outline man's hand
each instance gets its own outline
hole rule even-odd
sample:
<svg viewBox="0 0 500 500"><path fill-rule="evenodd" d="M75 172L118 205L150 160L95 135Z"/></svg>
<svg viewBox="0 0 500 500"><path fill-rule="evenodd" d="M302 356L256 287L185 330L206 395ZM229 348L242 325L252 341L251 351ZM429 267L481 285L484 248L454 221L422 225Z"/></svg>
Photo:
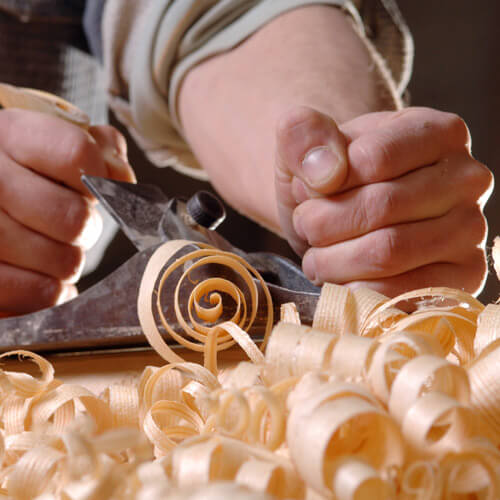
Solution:
<svg viewBox="0 0 500 500"><path fill-rule="evenodd" d="M77 294L75 284L83 267L85 251L97 241L102 227L102 222L94 206L95 201L80 181L82 173L125 181L135 181L134 174L126 159L126 146L124 138L114 128L106 126L93 127L87 132L60 119L34 112L9 109L0 111L0 312L10 314L26 313L56 304Z"/></svg>
<svg viewBox="0 0 500 500"><path fill-rule="evenodd" d="M353 287L368 286L390 296L412 289L428 286L450 286L474 293L481 288L487 269L484 247L487 228L482 212L483 205L492 188L492 175L486 167L471 157L469 131L459 116L425 108L408 108L400 111L371 113L360 116L338 127L330 118L309 108L302 107L291 110L280 120L277 133L276 192L282 230L292 246L303 258L303 271L317 285L327 281Z"/></svg>
<svg viewBox="0 0 500 500"><path fill-rule="evenodd" d="M179 95L179 109L185 136L218 191L235 209L274 229L279 229L303 257L303 268L307 276L318 283L329 281L354 287L369 286L389 295L426 286L446 285L477 293L487 272L483 245L487 229L481 207L492 185L491 174L470 156L468 129L458 116L422 108L402 109L395 85L370 43L362 37L342 10L323 5L308 5L279 16L235 48L205 61L188 72ZM326 163L326 171L320 170L320 160Z"/></svg>

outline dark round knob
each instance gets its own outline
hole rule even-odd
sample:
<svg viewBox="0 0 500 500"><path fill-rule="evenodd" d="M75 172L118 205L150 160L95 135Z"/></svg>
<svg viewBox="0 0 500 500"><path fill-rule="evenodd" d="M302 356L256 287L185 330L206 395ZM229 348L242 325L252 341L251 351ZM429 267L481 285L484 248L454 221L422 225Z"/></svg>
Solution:
<svg viewBox="0 0 500 500"><path fill-rule="evenodd" d="M224 219L226 214L224 207L219 199L211 193L206 191L199 191L188 200L186 207L188 213L196 223L210 230L214 230Z"/></svg>

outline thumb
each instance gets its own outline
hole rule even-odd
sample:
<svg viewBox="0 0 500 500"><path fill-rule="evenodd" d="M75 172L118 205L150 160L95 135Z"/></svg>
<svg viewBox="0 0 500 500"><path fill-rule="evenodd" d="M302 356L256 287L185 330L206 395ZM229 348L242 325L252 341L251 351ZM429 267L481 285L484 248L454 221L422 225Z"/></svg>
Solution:
<svg viewBox="0 0 500 500"><path fill-rule="evenodd" d="M301 255L307 248L306 242L300 238L293 226L292 217L294 208L307 198L332 194L340 188L347 178L348 168L346 139L335 123L333 119L311 108L305 107L295 107L280 118L277 129L275 168L275 185L278 209L282 231L294 250Z"/></svg>

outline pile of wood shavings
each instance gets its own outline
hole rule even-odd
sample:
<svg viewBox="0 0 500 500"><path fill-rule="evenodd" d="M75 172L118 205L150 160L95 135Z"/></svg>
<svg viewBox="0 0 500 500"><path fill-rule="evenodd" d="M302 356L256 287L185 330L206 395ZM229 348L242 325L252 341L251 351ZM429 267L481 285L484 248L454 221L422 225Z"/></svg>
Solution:
<svg viewBox="0 0 500 500"><path fill-rule="evenodd" d="M113 385L98 397L83 387L58 382L50 363L33 353L14 351L38 365L41 375L37 378L27 374L1 371L0 498L47 500L257 499L271 498L360 500L367 499L499 499L500 491L500 305L485 306L466 293L449 289L428 289L412 292L391 300L375 292L325 285L311 326L302 325L293 303L282 307L281 321L271 332L263 355L244 330L252 321L259 299L247 274L260 278L254 270L229 254L204 247L200 253L183 257L182 264L214 259L236 268L249 288L250 305L244 305L245 294L219 278L207 284L195 283L195 297L205 296L211 306L194 307L186 334L197 341L187 341L204 355L204 366L183 361L167 347L152 324L152 302L159 297L164 278L156 277L166 261L187 242L169 242L154 255L142 281L138 310L145 332L155 349L170 363L160 368L146 367L136 385ZM237 342L251 359L221 372L217 367L217 352ZM214 291L218 286L240 306L230 321L210 328L205 325L221 318L221 296ZM410 298L421 298L424 305L410 315L395 306ZM181 264L177 259L166 272Z"/></svg>

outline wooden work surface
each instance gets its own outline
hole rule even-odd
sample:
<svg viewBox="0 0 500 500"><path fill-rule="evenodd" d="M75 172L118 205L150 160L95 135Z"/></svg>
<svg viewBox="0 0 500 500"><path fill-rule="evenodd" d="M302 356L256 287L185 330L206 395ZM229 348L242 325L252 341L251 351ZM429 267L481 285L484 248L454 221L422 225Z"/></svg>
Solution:
<svg viewBox="0 0 500 500"><path fill-rule="evenodd" d="M55 378L59 379L65 383L69 383L81 385L87 388L97 395L101 393L106 387L116 383L130 383L137 382L144 368L149 365L160 367L168 363L152 349L146 348L115 351L106 351L83 353L77 353L41 355L51 363L55 370ZM9 371L23 371L35 375L37 374L37 367L32 362L19 360L13 357L2 361L2 369ZM219 354L218 362L220 367L229 366L245 359L244 353L237 347L233 347ZM186 349L180 349L175 352L187 361L203 363L202 355Z"/></svg>

